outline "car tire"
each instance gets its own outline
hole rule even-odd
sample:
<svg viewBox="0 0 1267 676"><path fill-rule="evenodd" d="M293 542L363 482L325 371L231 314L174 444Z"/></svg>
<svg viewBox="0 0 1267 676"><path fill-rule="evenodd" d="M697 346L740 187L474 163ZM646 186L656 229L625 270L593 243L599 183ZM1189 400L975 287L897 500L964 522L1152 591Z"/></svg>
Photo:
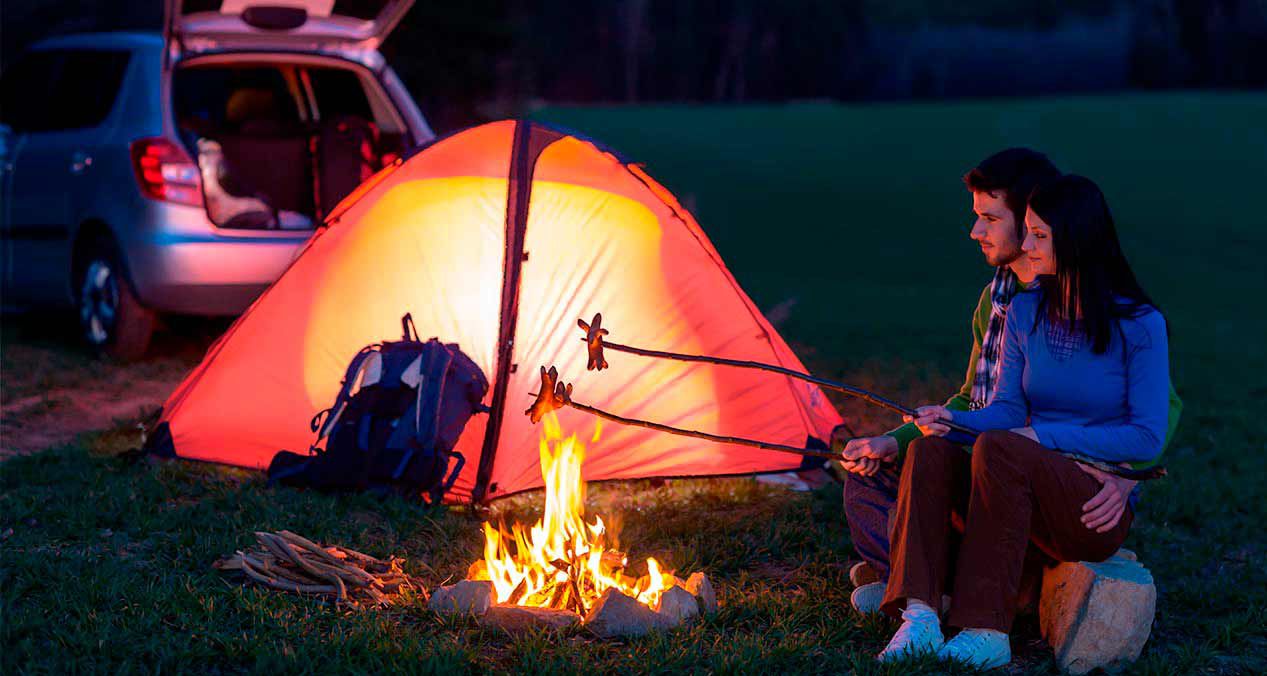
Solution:
<svg viewBox="0 0 1267 676"><path fill-rule="evenodd" d="M155 313L142 305L133 291L123 267L112 243L102 241L93 246L83 261L77 281L77 309L82 337L92 349L103 355L122 361L133 361L141 358L148 348L156 323Z"/></svg>

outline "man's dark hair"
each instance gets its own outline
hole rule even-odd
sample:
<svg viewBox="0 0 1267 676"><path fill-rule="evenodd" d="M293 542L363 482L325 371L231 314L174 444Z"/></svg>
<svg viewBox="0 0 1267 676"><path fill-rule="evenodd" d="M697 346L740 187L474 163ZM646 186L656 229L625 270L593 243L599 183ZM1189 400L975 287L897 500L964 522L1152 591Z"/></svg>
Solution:
<svg viewBox="0 0 1267 676"><path fill-rule="evenodd" d="M962 178L965 184L972 192L984 192L1003 191L1005 202L1013 213L1018 236L1024 231L1024 217L1030 195L1037 186L1060 176L1060 172L1045 154L1026 148L1010 148L988 156Z"/></svg>

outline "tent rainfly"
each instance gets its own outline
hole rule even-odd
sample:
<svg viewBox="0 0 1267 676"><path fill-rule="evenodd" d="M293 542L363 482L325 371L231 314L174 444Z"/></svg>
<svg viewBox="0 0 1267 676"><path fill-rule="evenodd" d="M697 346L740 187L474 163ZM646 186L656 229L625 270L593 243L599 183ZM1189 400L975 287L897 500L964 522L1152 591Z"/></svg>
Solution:
<svg viewBox="0 0 1267 676"><path fill-rule="evenodd" d="M825 439L841 419L818 387L786 377L720 366L620 356L603 375L586 374L586 344L577 336L576 320L599 312L623 342L679 352L718 355L805 369L737 283L700 227L669 192L641 169L589 140L532 122L502 121L473 128L433 143L373 176L336 208L283 275L222 336L167 400L148 449L159 455L264 469L278 450L304 451L314 439L308 421L333 401L348 361L365 345L398 337L402 313L411 312L421 336L458 344L490 377L489 414L471 418L456 448L467 461L447 501L482 502L542 486L537 430L523 413L540 381L539 366L556 364L591 404L620 414L713 433L804 446L812 439ZM796 469L802 461L793 455L679 437L633 427L607 424L589 448L583 472L585 480L730 475ZM589 436L595 420L577 410L558 411L563 429Z"/></svg>

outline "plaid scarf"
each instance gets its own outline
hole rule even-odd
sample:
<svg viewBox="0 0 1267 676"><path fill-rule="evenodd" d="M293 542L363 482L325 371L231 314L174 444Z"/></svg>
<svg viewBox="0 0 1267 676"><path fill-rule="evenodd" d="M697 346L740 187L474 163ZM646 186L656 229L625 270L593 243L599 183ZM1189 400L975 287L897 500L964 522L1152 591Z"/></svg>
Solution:
<svg viewBox="0 0 1267 676"><path fill-rule="evenodd" d="M992 397L999 373L1000 359L1000 352L1007 312L1013 298L1020 287L1019 281L1014 273L1005 265L998 268L991 283L990 294L992 308L990 318L984 335L974 377L969 407L971 411L984 408Z"/></svg>

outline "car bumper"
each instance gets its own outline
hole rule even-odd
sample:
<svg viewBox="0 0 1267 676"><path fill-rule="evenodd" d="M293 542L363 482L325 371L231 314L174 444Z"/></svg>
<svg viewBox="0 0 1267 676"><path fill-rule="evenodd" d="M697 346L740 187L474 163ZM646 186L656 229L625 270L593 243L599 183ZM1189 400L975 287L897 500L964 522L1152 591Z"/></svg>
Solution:
<svg viewBox="0 0 1267 676"><path fill-rule="evenodd" d="M254 231L221 229L211 225L201 208L177 205L155 204L155 222L162 225L138 233L138 237L127 244L128 269L138 297L144 305L160 312L206 315L231 315L241 313L265 289L281 275L310 238L312 231Z"/></svg>

